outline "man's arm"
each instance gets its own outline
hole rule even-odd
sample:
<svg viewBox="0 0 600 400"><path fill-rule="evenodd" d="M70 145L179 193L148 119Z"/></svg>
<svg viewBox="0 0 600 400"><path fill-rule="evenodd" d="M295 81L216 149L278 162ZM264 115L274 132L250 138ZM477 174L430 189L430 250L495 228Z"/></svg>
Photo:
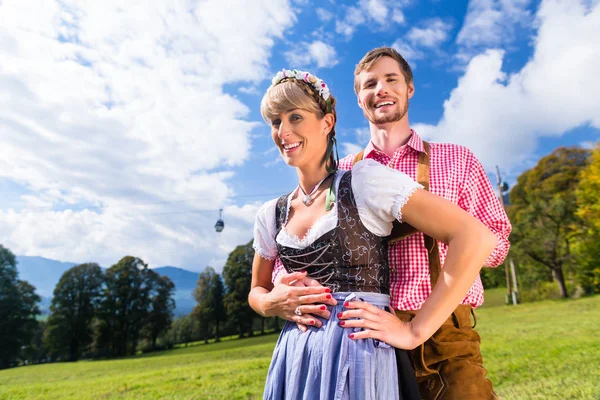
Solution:
<svg viewBox="0 0 600 400"><path fill-rule="evenodd" d="M465 210L478 219L497 236L498 242L494 250L485 261L484 266L489 267L495 267L501 264L507 255L510 247L510 243L508 239L512 228L509 220L493 188L483 167L477 158L469 151L469 156L467 160L466 173L459 197L458 205Z"/></svg>

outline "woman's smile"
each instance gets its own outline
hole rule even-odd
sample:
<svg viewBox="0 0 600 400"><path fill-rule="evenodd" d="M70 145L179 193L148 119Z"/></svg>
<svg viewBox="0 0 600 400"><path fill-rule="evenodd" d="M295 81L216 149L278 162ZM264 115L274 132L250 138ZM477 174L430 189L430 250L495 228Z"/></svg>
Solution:
<svg viewBox="0 0 600 400"><path fill-rule="evenodd" d="M299 141L297 142L289 143L287 144L283 143L282 145L284 152L289 153L290 153L298 149L302 143L303 142Z"/></svg>

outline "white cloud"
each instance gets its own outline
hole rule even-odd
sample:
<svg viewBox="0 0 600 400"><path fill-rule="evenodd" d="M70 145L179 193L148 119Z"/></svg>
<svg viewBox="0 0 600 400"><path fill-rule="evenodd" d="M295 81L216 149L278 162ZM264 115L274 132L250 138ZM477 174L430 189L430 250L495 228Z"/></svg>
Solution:
<svg viewBox="0 0 600 400"><path fill-rule="evenodd" d="M323 22L327 22L331 20L334 16L334 14L327 10L323 8L317 8L315 11L317 15L318 18Z"/></svg>
<svg viewBox="0 0 600 400"><path fill-rule="evenodd" d="M343 35L349 39L360 25L366 24L373 29L384 29L389 26L390 20L398 24L404 24L404 16L400 7L405 3L391 0L359 0L355 6L350 6L345 8L345 14L343 18L336 21L336 32Z"/></svg>
<svg viewBox="0 0 600 400"><path fill-rule="evenodd" d="M410 29L403 38L398 39L393 43L392 47L398 51L407 61L414 70L417 65L416 61L424 59L431 53L439 54L441 46L448 38L448 34L452 28L451 24L438 18L421 21L419 25Z"/></svg>
<svg viewBox="0 0 600 400"><path fill-rule="evenodd" d="M256 202L249 204L247 204L241 207L237 206L229 206L224 209L224 215L226 218L230 216L235 218L239 220L243 220L249 224L254 224L256 214L258 210L262 204L262 202Z"/></svg>
<svg viewBox="0 0 600 400"><path fill-rule="evenodd" d="M370 139L370 129L367 127L362 127L360 128L355 128L345 132L342 132L344 138L351 137L351 141L340 141L340 158L347 156L349 154L353 154L357 153L361 151L365 148L368 143Z"/></svg>
<svg viewBox="0 0 600 400"><path fill-rule="evenodd" d="M583 148L591 150L595 149L598 145L599 142L597 141L584 141L579 143L579 146Z"/></svg>
<svg viewBox="0 0 600 400"><path fill-rule="evenodd" d="M518 170L533 153L539 138L546 136L559 136L572 129L587 125L600 130L600 102L597 95L600 91L600 80L597 75L600 65L600 49L597 39L600 35L600 4L591 8L581 1L566 2L558 0L547 0L541 4L537 17L538 30L533 57L518 73L508 75L502 71L503 51L489 50L472 59L449 98L444 104L444 115L437 125L414 125L415 129L430 140L452 142L466 145L478 155L489 171L496 163L506 169Z"/></svg>
<svg viewBox="0 0 600 400"><path fill-rule="evenodd" d="M401 54L403 58L405 58L411 67L411 69L415 69L417 60L425 59L425 53L419 50L408 43L402 39L398 39L393 43L391 47L393 48Z"/></svg>
<svg viewBox="0 0 600 400"><path fill-rule="evenodd" d="M364 3L366 3L366 9L370 17L374 20L380 24L384 23L388 15L388 8L384 1L378 0L369 0Z"/></svg>
<svg viewBox="0 0 600 400"><path fill-rule="evenodd" d="M402 24L405 22L405 18L403 13L402 10L398 9L394 9L392 12L392 21L398 24Z"/></svg>
<svg viewBox="0 0 600 400"><path fill-rule="evenodd" d="M369 127L365 127L361 128L355 128L354 130L354 134L357 140L363 147L366 146L370 139L370 131Z"/></svg>
<svg viewBox="0 0 600 400"><path fill-rule="evenodd" d="M338 62L335 47L318 40L311 43L306 43L294 44L294 50L285 53L286 58L291 65L291 67L307 67L313 64L320 68L334 67Z"/></svg>
<svg viewBox="0 0 600 400"><path fill-rule="evenodd" d="M0 140L2 144L0 179L9 179L36 195L23 197L20 210L0 210L1 242L18 254L32 254L65 260L95 260L107 266L127 253L142 257L152 265L171 264L199 267L216 251L231 248L249 228L247 219L235 220L222 235L214 236L213 218L206 215L223 206L232 193L228 186L232 167L241 165L249 155L251 130L259 123L246 120L249 110L241 101L223 91L223 85L246 82L256 85L269 75L268 59L275 40L296 21L288 1L255 1L252 7L239 7L235 1L210 0L197 3L184 0L147 6L140 3L109 0L100 2L15 0L0 2ZM74 209L88 208L95 211L57 211L67 205ZM181 199L196 198L200 201L179 204ZM38 212L52 204L56 211ZM228 23L223 23L222 13L226 12Z"/></svg>
<svg viewBox="0 0 600 400"><path fill-rule="evenodd" d="M532 15L528 9L531 2L530 0L470 0L463 26L457 36L456 42L464 48L460 55L467 60L476 49L495 47L506 45L512 42L514 38L517 27L526 27L532 25Z"/></svg>
<svg viewBox="0 0 600 400"><path fill-rule="evenodd" d="M452 26L448 23L438 18L426 21L420 24L422 27L412 27L405 37L415 46L418 46L430 48L436 48L448 39L448 34Z"/></svg>
<svg viewBox="0 0 600 400"><path fill-rule="evenodd" d="M315 41L309 45L309 52L319 68L326 67L330 67L335 66L338 62L336 56L336 51L332 46L327 44L320 41Z"/></svg>
<svg viewBox="0 0 600 400"><path fill-rule="evenodd" d="M257 87L255 86L243 86L245 87L241 87L238 89L241 93L253 95L257 95L260 93Z"/></svg>
<svg viewBox="0 0 600 400"><path fill-rule="evenodd" d="M357 144L348 142L345 142L341 143L342 153L341 155L340 153L340 158L350 154L355 154L363 150L365 146L361 146Z"/></svg>

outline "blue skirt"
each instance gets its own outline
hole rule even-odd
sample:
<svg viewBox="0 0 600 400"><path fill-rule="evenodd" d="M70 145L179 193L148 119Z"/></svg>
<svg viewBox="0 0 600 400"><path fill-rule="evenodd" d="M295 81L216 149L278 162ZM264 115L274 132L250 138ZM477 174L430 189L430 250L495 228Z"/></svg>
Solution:
<svg viewBox="0 0 600 400"><path fill-rule="evenodd" d="M329 320L320 320L324 323L321 328L309 327L308 331L304 333L298 329L295 323L286 322L276 345L267 377L263 399L267 400L336 400L381 399L390 400L399 398L398 373L394 348L383 342L373 339L351 340L348 335L361 328L344 328L340 326L337 314L345 310L344 301L363 300L383 309L389 306L389 296L377 293L352 293L344 292L331 294L339 303L335 306L328 306L331 316Z"/></svg>

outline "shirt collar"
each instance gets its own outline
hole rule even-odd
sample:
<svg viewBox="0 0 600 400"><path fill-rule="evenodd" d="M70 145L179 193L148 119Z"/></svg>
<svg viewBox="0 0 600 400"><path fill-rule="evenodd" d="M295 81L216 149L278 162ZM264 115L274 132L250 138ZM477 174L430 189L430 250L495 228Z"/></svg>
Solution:
<svg viewBox="0 0 600 400"><path fill-rule="evenodd" d="M406 145L400 147L395 151L397 152L404 147L407 146L419 152L425 152L423 141L420 137L415 131L411 129L411 135ZM368 158L373 152L377 152L381 153L381 151L376 148L371 140L370 140L364 151L363 155L364 154L363 158Z"/></svg>

